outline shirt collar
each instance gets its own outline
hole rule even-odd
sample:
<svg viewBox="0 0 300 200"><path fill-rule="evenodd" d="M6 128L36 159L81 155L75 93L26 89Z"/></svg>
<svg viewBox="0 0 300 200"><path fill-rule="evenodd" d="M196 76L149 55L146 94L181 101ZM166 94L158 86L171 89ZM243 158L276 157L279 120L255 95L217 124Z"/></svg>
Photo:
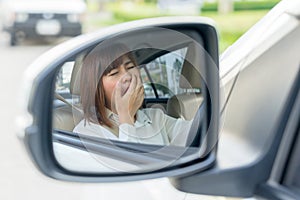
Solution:
<svg viewBox="0 0 300 200"><path fill-rule="evenodd" d="M117 125L118 127L120 123L119 122L119 118L117 114L113 113L110 109L106 108L105 107L106 112L106 116L112 123L113 121L113 124Z"/></svg>
<svg viewBox="0 0 300 200"><path fill-rule="evenodd" d="M137 113L137 119L135 123L136 126L139 127L144 126L148 124L152 124L152 121L148 115L142 110L138 110Z"/></svg>

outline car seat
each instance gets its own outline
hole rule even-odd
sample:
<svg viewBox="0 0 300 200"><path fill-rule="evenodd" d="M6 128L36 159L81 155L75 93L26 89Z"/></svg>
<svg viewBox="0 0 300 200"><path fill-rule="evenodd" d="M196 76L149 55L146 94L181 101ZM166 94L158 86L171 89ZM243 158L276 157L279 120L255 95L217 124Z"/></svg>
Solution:
<svg viewBox="0 0 300 200"><path fill-rule="evenodd" d="M53 109L53 128L56 129L60 130L73 131L74 127L83 119L83 112L79 103L71 103L58 94L55 94L56 98L60 100L65 103L64 105ZM85 54L80 54L75 60L74 66L72 71L69 89L72 96L76 96L79 97L80 93L80 72L84 55Z"/></svg>

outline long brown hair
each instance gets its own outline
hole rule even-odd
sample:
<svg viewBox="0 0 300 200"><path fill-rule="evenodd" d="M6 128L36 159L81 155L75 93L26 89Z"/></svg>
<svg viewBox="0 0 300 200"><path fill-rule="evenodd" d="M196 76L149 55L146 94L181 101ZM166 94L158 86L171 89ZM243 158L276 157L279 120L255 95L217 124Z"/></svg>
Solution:
<svg viewBox="0 0 300 200"><path fill-rule="evenodd" d="M106 45L101 44L97 45L91 52L87 54L83 61L81 72L80 85L80 96L84 114L84 118L89 122L98 123L102 125L105 125L111 128L114 126L107 117L105 106L106 106L105 97L102 80L103 76L108 74L111 70L117 68L122 64L122 60L124 56L128 56L129 59L136 65L137 65L135 58L126 45L119 43L112 44Z"/></svg>

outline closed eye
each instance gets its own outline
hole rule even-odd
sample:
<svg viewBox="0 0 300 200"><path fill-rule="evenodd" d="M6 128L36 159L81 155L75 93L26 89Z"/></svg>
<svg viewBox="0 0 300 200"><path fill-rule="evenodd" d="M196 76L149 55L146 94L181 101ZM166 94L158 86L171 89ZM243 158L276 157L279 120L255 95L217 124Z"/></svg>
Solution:
<svg viewBox="0 0 300 200"><path fill-rule="evenodd" d="M114 70L107 75L112 76L119 74L118 73L118 71L114 71Z"/></svg>
<svg viewBox="0 0 300 200"><path fill-rule="evenodd" d="M132 65L132 66L127 67L128 70L135 68L137 66Z"/></svg>

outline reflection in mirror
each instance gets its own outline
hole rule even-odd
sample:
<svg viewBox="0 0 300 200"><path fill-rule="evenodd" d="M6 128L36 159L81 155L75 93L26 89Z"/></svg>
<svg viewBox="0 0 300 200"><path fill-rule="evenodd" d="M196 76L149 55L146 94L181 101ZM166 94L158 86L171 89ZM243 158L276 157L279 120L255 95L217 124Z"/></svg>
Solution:
<svg viewBox="0 0 300 200"><path fill-rule="evenodd" d="M132 173L147 172L177 165L181 163L199 158L203 135L203 127L200 126L203 115L200 110L204 100L201 90L205 87L205 82L200 74L205 67L205 53L201 46L201 37L196 41L184 34L164 29L134 34L101 42L89 51L84 51L62 63L55 82L55 96L53 106L53 146L55 157L61 166L71 171L106 173Z"/></svg>

